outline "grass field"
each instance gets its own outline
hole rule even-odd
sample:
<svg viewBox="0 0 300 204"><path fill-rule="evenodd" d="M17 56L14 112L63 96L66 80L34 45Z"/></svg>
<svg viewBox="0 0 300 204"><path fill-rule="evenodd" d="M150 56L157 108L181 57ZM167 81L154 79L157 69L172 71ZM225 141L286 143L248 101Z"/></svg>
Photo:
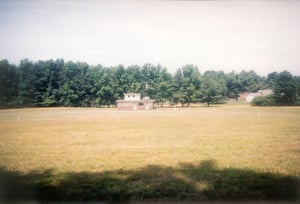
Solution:
<svg viewBox="0 0 300 204"><path fill-rule="evenodd" d="M229 200L242 199L299 199L300 153L300 107L274 107L262 108L245 105L210 107L202 107L196 108L158 109L151 111L119 111L115 109L80 108L43 108L0 110L0 189L0 195L5 199L76 200L93 200L172 199L194 199L198 200L215 199Z"/></svg>

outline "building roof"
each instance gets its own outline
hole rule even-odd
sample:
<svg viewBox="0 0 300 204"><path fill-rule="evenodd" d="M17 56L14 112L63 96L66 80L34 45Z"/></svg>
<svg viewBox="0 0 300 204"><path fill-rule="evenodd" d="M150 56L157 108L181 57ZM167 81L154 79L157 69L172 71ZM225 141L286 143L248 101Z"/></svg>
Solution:
<svg viewBox="0 0 300 204"><path fill-rule="evenodd" d="M273 94L273 93L272 89L263 89L265 90L260 90L256 93L258 93L262 96L267 96Z"/></svg>

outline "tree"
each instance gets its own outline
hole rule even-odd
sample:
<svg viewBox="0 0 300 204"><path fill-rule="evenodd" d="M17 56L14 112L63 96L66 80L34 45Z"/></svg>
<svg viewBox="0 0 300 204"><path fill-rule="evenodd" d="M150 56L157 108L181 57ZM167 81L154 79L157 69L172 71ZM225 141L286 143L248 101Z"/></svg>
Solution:
<svg viewBox="0 0 300 204"><path fill-rule="evenodd" d="M161 70L161 66L160 65L156 66L153 65L148 63L149 64L144 64L141 70L142 83L141 84L142 89L141 92L142 97L148 96L152 98L155 98L157 93L157 89L155 87L158 82L159 84L159 75Z"/></svg>
<svg viewBox="0 0 300 204"><path fill-rule="evenodd" d="M172 76L171 74L167 72L167 68L157 65L155 71L156 73L153 75L154 77L151 82L151 86L150 87L148 83L146 83L145 88L145 95L149 96L156 101L157 104L160 104L161 107L163 107L164 103L170 100L172 95Z"/></svg>
<svg viewBox="0 0 300 204"><path fill-rule="evenodd" d="M300 76L294 76L293 79L295 82L296 87L297 89L297 93L296 91L297 95L296 93L297 100L297 104L300 104Z"/></svg>
<svg viewBox="0 0 300 204"><path fill-rule="evenodd" d="M56 106L60 105L60 89L63 83L63 72L64 62L61 58L61 60L48 60L44 62L40 61L34 65L35 75L35 79L34 84L35 90L34 95L35 93L35 104L41 106Z"/></svg>
<svg viewBox="0 0 300 204"><path fill-rule="evenodd" d="M172 102L176 104L180 102L182 107L186 102L187 100L185 93L184 94L183 81L183 76L182 69L177 69L173 77L173 90L174 90L172 98Z"/></svg>
<svg viewBox="0 0 300 204"><path fill-rule="evenodd" d="M223 103L225 99L226 91L225 81L224 78L224 73L222 72L208 71L204 73L201 84L201 101L208 104L207 105L209 108L210 104Z"/></svg>
<svg viewBox="0 0 300 204"><path fill-rule="evenodd" d="M174 91L173 98L173 102L176 103L180 102L183 107L184 104L188 104L188 106L193 102L198 102L199 100L200 86L201 83L200 78L201 76L197 67L193 65L185 65L182 69L178 69L173 78L173 85Z"/></svg>
<svg viewBox="0 0 300 204"><path fill-rule="evenodd" d="M266 81L267 85L271 88L274 89L276 85L279 75L277 72L273 72L269 74L268 75Z"/></svg>
<svg viewBox="0 0 300 204"><path fill-rule="evenodd" d="M33 62L26 59L21 61L18 66L12 65L6 60L0 60L0 106L85 106L100 106L105 105L109 106L115 104L116 100L123 98L123 94L127 92L138 92L145 96L155 99L157 104L163 106L166 102L179 103L183 106L191 103L204 102L208 105L215 103L223 103L226 97L237 99L240 92L246 91L250 92L254 92L264 88L272 88L274 92L272 99L277 105L291 105L300 103L300 76L293 76L287 71L280 73L274 72L269 74L267 78L259 76L253 71L243 71L239 73L232 72L226 75L222 72L208 71L201 75L197 67L189 64L183 67L178 69L174 75L170 74L167 70L167 68L160 65L145 64L141 67L137 65L133 65L126 68L122 65L113 67L91 66L83 62L69 62L65 63L62 59Z"/></svg>
<svg viewBox="0 0 300 204"><path fill-rule="evenodd" d="M90 103L91 89L88 83L89 79L88 73L89 65L85 63L81 63L79 62L75 63L71 62L66 62L68 63L64 64L63 73L64 82L61 87L60 89L61 99L60 97L61 103L65 106L90 106Z"/></svg>
<svg viewBox="0 0 300 204"><path fill-rule="evenodd" d="M113 89L109 86L102 86L100 90L97 93L98 98L99 102L98 100L98 105L108 105L106 106L110 107L110 105L115 103L115 99Z"/></svg>
<svg viewBox="0 0 300 204"><path fill-rule="evenodd" d="M0 106L6 106L13 105L17 104L16 99L18 95L18 77L16 68L14 65L10 65L8 61L6 60L1 60L0 63Z"/></svg>
<svg viewBox="0 0 300 204"><path fill-rule="evenodd" d="M280 73L279 74L276 78L276 83L274 88L274 92L273 96L275 101L278 105L293 105L296 101L297 93L297 89L296 84L293 77L292 76L288 71L284 71Z"/></svg>
<svg viewBox="0 0 300 204"><path fill-rule="evenodd" d="M198 102L199 93L200 87L200 74L198 69L197 66L191 65L187 65L182 68L183 76L183 87L185 95L187 99L188 106L193 102Z"/></svg>
<svg viewBox="0 0 300 204"><path fill-rule="evenodd" d="M126 68L126 74L128 82L128 92L141 92L143 88L143 81L142 77L141 68L137 65L132 65Z"/></svg>
<svg viewBox="0 0 300 204"><path fill-rule="evenodd" d="M235 98L233 99L238 100L239 94L243 91L241 87L241 82L239 76L239 75L234 72L230 72L232 73L226 74L226 85L227 91L226 96L229 98Z"/></svg>
<svg viewBox="0 0 300 204"><path fill-rule="evenodd" d="M128 82L128 78L125 67L122 65L118 65L117 67L113 67L112 70L112 87L114 96L114 100L115 99L113 103L115 103L115 100L123 98L124 93L129 89Z"/></svg>
<svg viewBox="0 0 300 204"><path fill-rule="evenodd" d="M259 76L255 71L251 70L252 71L241 71L238 76L239 79L240 91L255 92L256 92L260 89L266 88L264 84L264 78Z"/></svg>
<svg viewBox="0 0 300 204"><path fill-rule="evenodd" d="M27 59L23 59L25 60L21 60L20 65L19 65L17 70L18 76L18 83L19 81L18 88L18 96L17 103L21 105L27 106L31 106L35 105L35 94L34 96L35 88L34 83L35 79L35 75L34 64Z"/></svg>

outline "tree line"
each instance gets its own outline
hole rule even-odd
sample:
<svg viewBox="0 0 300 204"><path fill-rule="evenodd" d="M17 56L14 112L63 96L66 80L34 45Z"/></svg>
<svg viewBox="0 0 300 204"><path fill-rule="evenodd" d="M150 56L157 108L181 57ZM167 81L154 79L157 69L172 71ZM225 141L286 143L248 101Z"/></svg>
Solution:
<svg viewBox="0 0 300 204"><path fill-rule="evenodd" d="M205 103L209 106L210 104L223 103L228 99L238 99L240 92L255 92L261 89L271 88L274 92L272 100L281 105L291 105L295 104L299 101L300 91L300 76L294 76L286 71L279 73L275 72L271 73L266 77L259 76L255 71L246 71L225 73L222 71L207 71L201 74L196 66L192 65L186 65L178 70L173 74L168 72L167 68L160 65L146 64L142 66L136 65L127 66L121 65L110 67L104 67L100 65L90 65L84 62L75 62L69 61L65 63L63 59L40 61L34 62L24 59L17 65L11 64L6 60L0 60L0 107L12 107L43 106L47 107L56 106L79 107L95 107L116 105L116 100L123 98L123 94L127 92L138 92L155 100L158 105L162 106L166 103L177 104L188 107L190 103Z"/></svg>

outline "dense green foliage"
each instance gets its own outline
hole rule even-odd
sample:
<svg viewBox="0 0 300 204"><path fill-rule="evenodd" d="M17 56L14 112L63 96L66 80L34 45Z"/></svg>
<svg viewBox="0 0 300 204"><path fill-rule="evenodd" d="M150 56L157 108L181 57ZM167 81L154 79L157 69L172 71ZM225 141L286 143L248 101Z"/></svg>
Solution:
<svg viewBox="0 0 300 204"><path fill-rule="evenodd" d="M276 72L269 74L267 78L259 76L253 71L243 71L239 73L232 72L227 74L221 71L207 71L201 74L196 66L192 65L187 65L177 70L173 75L166 70L168 69L159 65L146 64L142 66L134 65L126 67L120 65L113 67L104 67L100 65L93 66L80 62L64 62L63 59L32 62L26 59L21 61L18 66L10 64L7 60L0 60L0 106L4 107L15 106L66 106L85 107L96 106L94 107L115 105L117 99L122 99L124 92L140 92L144 96L148 96L153 99L162 106L167 102L171 104L179 104L189 106L190 103L195 103L202 102L208 105L218 103L222 103L229 98L237 100L240 92L254 92L264 88L272 88L274 92L273 100L279 105L292 105L296 103L300 93L300 77L293 76L288 72L276 73Z"/></svg>
<svg viewBox="0 0 300 204"><path fill-rule="evenodd" d="M276 104L272 96L261 96L254 98L252 102L251 101L251 105L256 106L272 106L276 105Z"/></svg>

